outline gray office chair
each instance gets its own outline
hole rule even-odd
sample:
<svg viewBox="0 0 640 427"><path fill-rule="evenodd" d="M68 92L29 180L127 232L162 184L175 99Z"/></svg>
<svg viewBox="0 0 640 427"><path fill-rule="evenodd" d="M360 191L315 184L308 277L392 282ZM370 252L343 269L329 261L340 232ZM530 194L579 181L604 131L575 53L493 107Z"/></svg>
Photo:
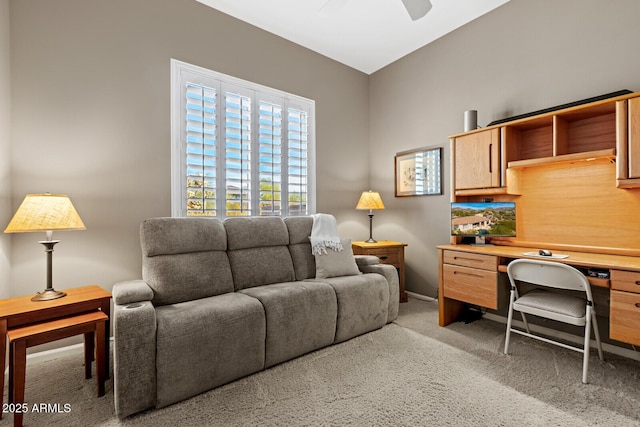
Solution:
<svg viewBox="0 0 640 427"><path fill-rule="evenodd" d="M509 308L504 353L508 354L509 349L510 333L512 332L583 353L583 371L582 382L587 384L587 375L589 362L590 334L592 325L600 360L604 360L590 285L586 277L576 269L564 264L546 261L525 259L519 259L509 263L507 271L511 287ZM528 324L525 313L550 319L578 326L584 326L585 330L583 348L576 347L559 342L531 333ZM546 288L577 291L575 296L540 288L534 289L522 295L518 291L517 282L524 282L534 284ZM513 311L520 311L527 332L512 328ZM577 296L577 292L582 292L582 296Z"/></svg>

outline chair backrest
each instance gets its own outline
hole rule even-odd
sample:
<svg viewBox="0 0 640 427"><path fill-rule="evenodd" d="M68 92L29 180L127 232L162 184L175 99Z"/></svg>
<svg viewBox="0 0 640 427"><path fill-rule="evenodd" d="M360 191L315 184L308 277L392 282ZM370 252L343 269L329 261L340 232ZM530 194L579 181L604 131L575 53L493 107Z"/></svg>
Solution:
<svg viewBox="0 0 640 427"><path fill-rule="evenodd" d="M513 260L508 266L507 271L512 286L515 286L515 280L553 288L580 291L585 291L588 301L593 301L590 285L586 277L579 271L573 267L565 264L540 260L524 259Z"/></svg>

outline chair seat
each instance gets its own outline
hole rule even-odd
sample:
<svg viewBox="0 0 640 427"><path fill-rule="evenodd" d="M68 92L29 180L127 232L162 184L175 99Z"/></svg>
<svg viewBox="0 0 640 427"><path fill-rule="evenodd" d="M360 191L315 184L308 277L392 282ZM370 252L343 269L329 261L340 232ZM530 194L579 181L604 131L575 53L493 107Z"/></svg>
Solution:
<svg viewBox="0 0 640 427"><path fill-rule="evenodd" d="M547 291L539 289L535 289L515 300L513 308L518 311L545 317L571 324L581 326L585 326L586 303L585 299L574 296Z"/></svg>

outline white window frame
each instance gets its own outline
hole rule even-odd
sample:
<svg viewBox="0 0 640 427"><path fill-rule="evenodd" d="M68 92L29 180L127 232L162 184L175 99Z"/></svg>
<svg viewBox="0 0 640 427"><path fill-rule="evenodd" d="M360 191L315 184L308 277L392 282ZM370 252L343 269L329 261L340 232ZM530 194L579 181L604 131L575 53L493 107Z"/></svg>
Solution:
<svg viewBox="0 0 640 427"><path fill-rule="evenodd" d="M301 108L308 112L307 154L308 158L307 185L307 214L315 214L316 200L315 153L315 101L183 62L171 58L171 216L176 217L187 217L187 211L186 117L185 84L189 82L214 88L217 92L216 164L216 217L224 218L226 214L226 205L224 199L220 194L226 194L225 173L225 129L221 124L224 120L223 114L224 104L222 100L226 91L232 88L239 93L252 99L252 115L259 110L259 101L271 101L275 99L283 101L282 110L285 117L289 108ZM257 166L259 137L258 119L254 118L251 127L251 140L256 150L252 156L251 193L251 215L259 215L259 170ZM292 216L300 213L289 213L287 180L288 180L287 166L288 162L283 160L282 168L281 199L281 216ZM282 141L282 158L288 157L286 128L283 124Z"/></svg>

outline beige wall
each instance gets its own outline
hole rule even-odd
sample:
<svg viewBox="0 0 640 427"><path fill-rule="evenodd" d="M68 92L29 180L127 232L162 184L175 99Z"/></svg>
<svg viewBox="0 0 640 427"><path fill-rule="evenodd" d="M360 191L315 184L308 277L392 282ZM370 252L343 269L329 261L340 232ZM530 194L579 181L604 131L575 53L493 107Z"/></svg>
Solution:
<svg viewBox="0 0 640 427"><path fill-rule="evenodd" d="M12 117L5 98L0 103L0 136L0 221L8 222L6 197L12 194L11 213L27 192L68 192L88 227L87 231L56 234L61 240L54 256L54 284L61 288L97 282L108 289L117 281L140 276L139 222L146 217L170 215L169 61L171 57L317 100L318 211L336 214L342 236L363 239L368 233L366 212L353 210L361 190L369 188L381 191L387 210L375 212L374 237L407 241L407 289L434 297L437 287L436 245L448 242L449 204L449 135L461 131L463 110L478 109L480 126L497 119L621 89L640 90L639 58L635 53L640 34L638 0L548 0L538 1L514 0L370 76L370 77L190 0L10 0ZM396 152L427 146L443 146L444 152L445 195L394 199L393 157ZM0 292L21 295L41 290L44 283L44 252L33 234L0 237ZM0 88L5 88L9 78L7 50L0 54ZM6 22L6 0L0 0L0 23ZM7 44L8 36L0 30L0 43ZM11 180L5 160L11 154ZM9 124L12 132L10 148L7 143Z"/></svg>
<svg viewBox="0 0 640 427"><path fill-rule="evenodd" d="M16 209L26 193L50 191L69 194L86 225L87 231L53 233L60 240L54 255L54 287L61 288L97 283L109 290L116 281L141 277L138 225L144 218L170 215L170 59L174 58L316 100L317 136L317 209L341 217L340 231L345 235L365 235L367 225L353 208L362 189L368 187L368 76L191 0L14 0L10 2L13 106L12 129L12 210ZM44 236L17 233L12 239L11 295L25 295L45 288L45 253L36 242ZM0 151L6 148L0 139Z"/></svg>
<svg viewBox="0 0 640 427"><path fill-rule="evenodd" d="M393 194L393 157L396 152L427 146L442 146L445 150L445 195L408 198L385 197L386 210L376 216L378 237L407 241L407 290L435 297L437 290L437 254L435 246L449 242L449 135L463 131L463 111L470 109L478 109L478 124L483 126L494 120L624 89L640 92L640 57L636 54L640 31L637 19L640 15L640 3L636 0L544 0L540 1L512 0L503 6L370 76L370 125L371 185L385 194Z"/></svg>
<svg viewBox="0 0 640 427"><path fill-rule="evenodd" d="M0 0L0 299L10 296L9 286L10 270L10 248L11 236L3 233L4 228L10 219L11 213L10 149L10 76L9 7L9 0Z"/></svg>

